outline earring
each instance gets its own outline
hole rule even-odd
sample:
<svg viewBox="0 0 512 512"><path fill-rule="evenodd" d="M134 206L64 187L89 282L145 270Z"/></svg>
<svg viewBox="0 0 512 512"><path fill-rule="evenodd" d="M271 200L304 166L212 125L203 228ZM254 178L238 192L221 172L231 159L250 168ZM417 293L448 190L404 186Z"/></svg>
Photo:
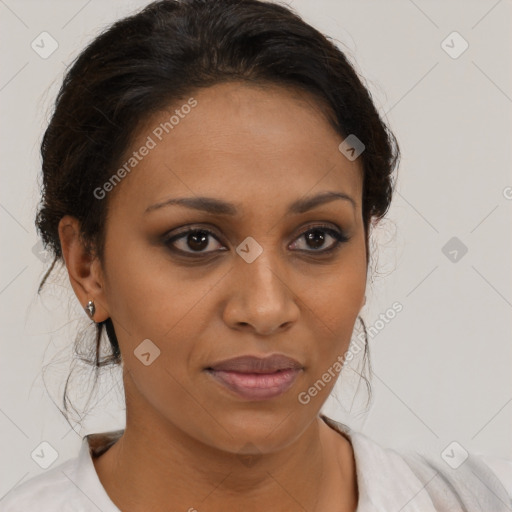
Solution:
<svg viewBox="0 0 512 512"><path fill-rule="evenodd" d="M91 318L93 318L95 311L95 307L94 302L93 300L89 300L85 308L84 308Z"/></svg>

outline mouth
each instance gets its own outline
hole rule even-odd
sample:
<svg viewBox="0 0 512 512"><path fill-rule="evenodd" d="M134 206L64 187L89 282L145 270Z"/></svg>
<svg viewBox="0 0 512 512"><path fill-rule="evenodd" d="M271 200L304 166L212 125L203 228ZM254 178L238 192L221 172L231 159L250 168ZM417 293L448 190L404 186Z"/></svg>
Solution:
<svg viewBox="0 0 512 512"><path fill-rule="evenodd" d="M230 371L226 371L207 369L206 371L218 382L226 387L242 398L250 400L262 400L276 397L286 392L292 386L301 370L297 369L291 369L281 370L271 373L245 373Z"/></svg>
<svg viewBox="0 0 512 512"><path fill-rule="evenodd" d="M264 358L252 356L243 356L217 363L204 370L217 382L240 398L248 400L264 400L274 398L281 395L290 389L299 375L304 369L302 365L292 358L277 354Z"/></svg>

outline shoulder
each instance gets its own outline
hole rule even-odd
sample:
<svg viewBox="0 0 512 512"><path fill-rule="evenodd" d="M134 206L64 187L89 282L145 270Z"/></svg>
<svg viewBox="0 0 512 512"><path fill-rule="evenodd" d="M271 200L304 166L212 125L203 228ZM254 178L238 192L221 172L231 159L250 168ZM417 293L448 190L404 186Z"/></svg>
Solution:
<svg viewBox="0 0 512 512"><path fill-rule="evenodd" d="M92 456L102 453L120 437L123 431L116 431L94 434L89 434L84 437L78 455L18 485L7 493L0 501L0 512L25 512L29 511L46 512L96 512L100 510L104 512L120 512L111 500L100 482L93 463Z"/></svg>
<svg viewBox="0 0 512 512"><path fill-rule="evenodd" d="M421 451L411 449L397 450L383 446L364 433L353 430L346 425L328 419L328 423L349 437L353 447L361 502L364 510L386 510L399 509L405 511L413 510L430 511L483 511L510 512L512 508L512 461L488 457L468 452L459 444L437 441L422 447Z"/></svg>
<svg viewBox="0 0 512 512"><path fill-rule="evenodd" d="M431 453L427 454L409 451L403 453L403 458L417 477L428 487L428 491L434 504L442 510L442 505L451 500L463 510L477 510L510 511L512 507L512 489L509 475L505 475L502 471L498 471L496 465L491 466L489 460L499 460L465 451L458 443L452 443L439 450L437 456ZM509 470L512 465L512 461L509 461ZM459 446L460 453L456 453Z"/></svg>
<svg viewBox="0 0 512 512"><path fill-rule="evenodd" d="M77 489L73 483L78 463L78 456L59 465L20 484L6 494L0 501L0 508L1 512L19 512L32 510L36 510L40 512L52 511L53 512L57 510L65 512L75 511L76 497Z"/></svg>
<svg viewBox="0 0 512 512"><path fill-rule="evenodd" d="M479 511L510 512L512 508L512 484L510 480L510 472L507 477L502 471L497 472L497 464L491 466L488 461L493 459L465 451L459 444L460 453L449 443L442 444L437 442L430 445L429 450L417 451L411 449L399 450L383 447L365 435L358 432L355 436L360 448L364 445L366 453L370 453L372 462L380 466L380 470L386 473L389 481L400 477L409 489L411 504L419 500L421 495L429 499L435 511ZM512 466L512 461L503 461L509 463L509 471ZM407 489L403 495L407 497Z"/></svg>

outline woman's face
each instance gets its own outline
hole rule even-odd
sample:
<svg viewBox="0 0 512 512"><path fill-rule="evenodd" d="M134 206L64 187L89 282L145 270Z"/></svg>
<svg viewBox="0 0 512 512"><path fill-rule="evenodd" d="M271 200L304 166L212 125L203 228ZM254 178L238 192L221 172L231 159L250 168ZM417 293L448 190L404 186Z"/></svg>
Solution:
<svg viewBox="0 0 512 512"><path fill-rule="evenodd" d="M364 303L367 267L362 209L362 170L360 160L350 161L337 148L343 139L332 129L310 96L278 87L263 88L239 83L226 83L205 89L151 118L138 134L126 158L134 157L123 180L103 199L110 202L102 276L104 295L97 297L113 320L124 362L128 420L164 429L168 426L212 447L239 454L249 442L262 454L286 446L300 435L314 419L335 383L337 363L348 348L356 318ZM302 369L295 371L292 386L278 395L240 394L218 380L221 373L206 370L221 361L243 355L264 356L281 353L298 361ZM341 194L350 197L309 203L310 198L326 193ZM190 197L196 207L163 202ZM337 242L334 232L346 236L348 241ZM316 392L307 393L317 383ZM303 204L312 208L290 207Z"/></svg>

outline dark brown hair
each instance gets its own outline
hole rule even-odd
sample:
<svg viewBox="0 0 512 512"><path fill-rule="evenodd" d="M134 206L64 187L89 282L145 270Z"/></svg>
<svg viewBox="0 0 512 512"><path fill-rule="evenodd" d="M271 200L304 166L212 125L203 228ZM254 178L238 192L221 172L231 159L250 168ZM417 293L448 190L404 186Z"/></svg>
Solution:
<svg viewBox="0 0 512 512"><path fill-rule="evenodd" d="M40 292L55 263L62 259L58 227L61 218L68 214L80 220L82 241L102 262L108 200L98 200L92 192L109 180L140 126L149 116L197 89L232 80L299 88L317 98L319 106L327 106L331 125L344 138L353 134L365 144L365 150L361 155L363 170L363 196L362 211L366 237L366 253L368 262L368 234L371 221L378 222L389 210L394 188L393 171L398 165L400 154L397 141L377 112L369 92L344 54L332 41L304 21L287 6L256 0L161 0L150 4L139 12L116 22L92 41L75 60L67 71L55 103L55 108L41 144L43 182L41 202L36 216L36 226L45 247L55 257L39 287ZM96 324L96 344L91 349L94 367L121 363L121 354L111 318ZM111 354L100 358L100 345L104 326L111 346ZM63 405L67 412L67 382ZM368 357L366 342L364 357Z"/></svg>

